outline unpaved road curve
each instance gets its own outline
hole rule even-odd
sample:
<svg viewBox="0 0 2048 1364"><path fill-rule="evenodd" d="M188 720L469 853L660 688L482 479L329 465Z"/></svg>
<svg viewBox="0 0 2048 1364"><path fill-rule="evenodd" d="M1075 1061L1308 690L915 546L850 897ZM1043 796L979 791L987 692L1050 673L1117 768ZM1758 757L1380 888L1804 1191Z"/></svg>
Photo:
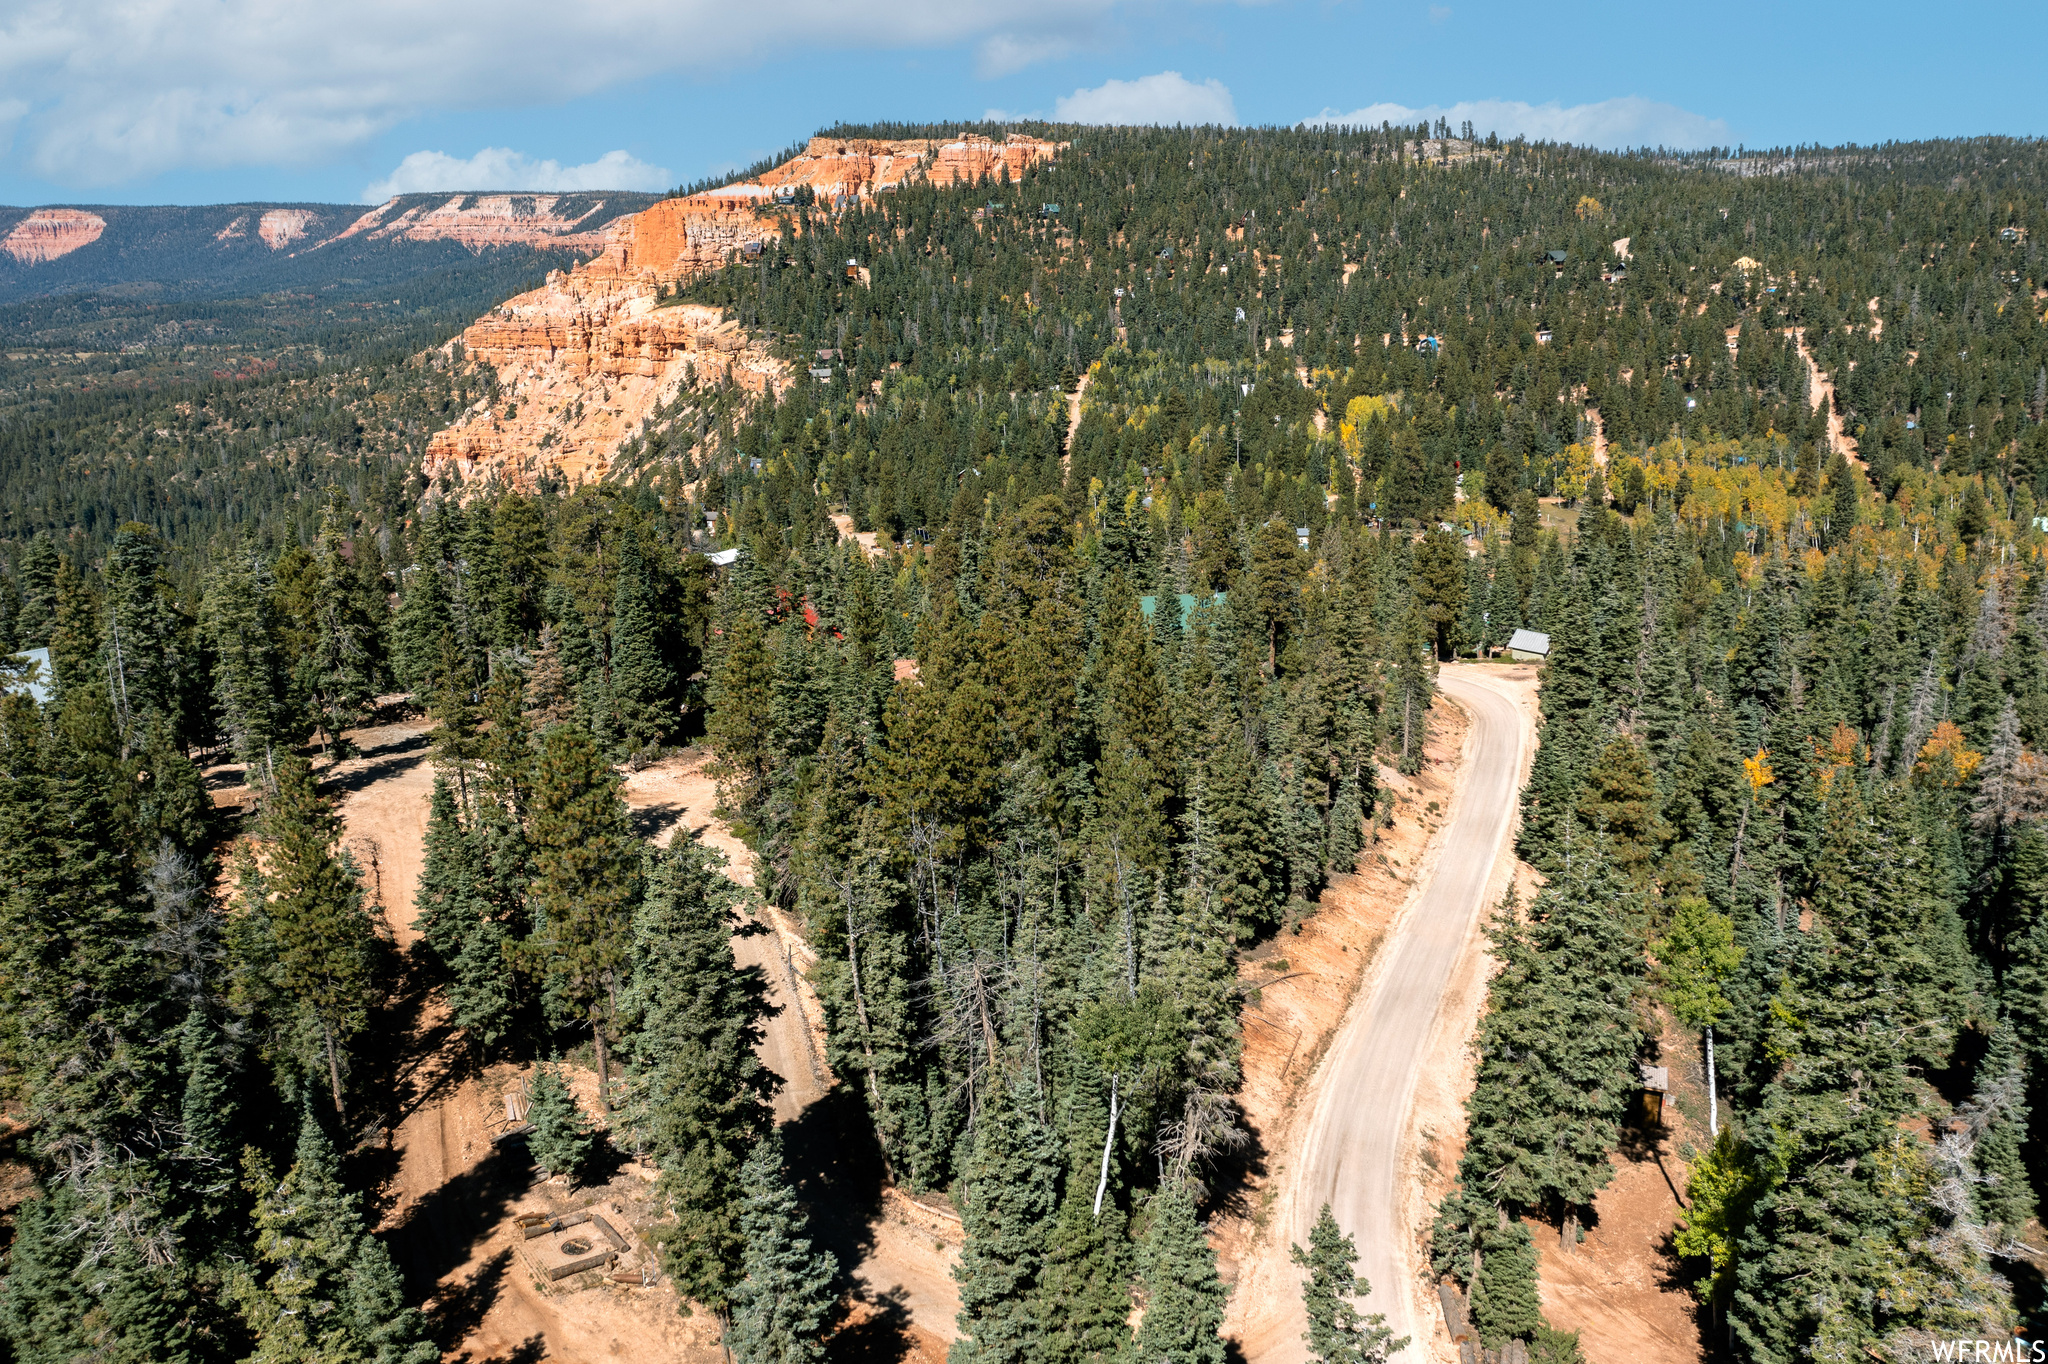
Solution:
<svg viewBox="0 0 2048 1364"><path fill-rule="evenodd" d="M1310 1228L1325 1201L1360 1249L1359 1271L1374 1287L1363 1310L1384 1313L1396 1336L1412 1337L1403 1359L1424 1361L1435 1321L1418 1308L1408 1183L1404 1170L1411 1106L1447 985L1488 910L1535 735L1531 718L1506 685L1485 667L1445 666L1438 686L1470 714L1466 779L1442 833L1434 874L1416 898L1386 948L1377 982L1356 1001L1325 1061L1290 1210L1296 1243L1306 1244Z"/></svg>

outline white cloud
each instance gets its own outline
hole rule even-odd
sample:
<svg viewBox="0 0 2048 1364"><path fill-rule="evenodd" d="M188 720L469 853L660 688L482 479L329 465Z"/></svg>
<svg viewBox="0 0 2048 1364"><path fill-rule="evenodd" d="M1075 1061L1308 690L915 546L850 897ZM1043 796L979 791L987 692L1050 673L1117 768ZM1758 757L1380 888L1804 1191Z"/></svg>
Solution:
<svg viewBox="0 0 2048 1364"><path fill-rule="evenodd" d="M1209 124L1236 125L1237 119L1231 92L1214 77L1198 85L1175 71L1166 71L1128 81L1113 79L1098 87L1078 90L1056 101L1054 117L1057 121L1090 124L1178 124L1193 125Z"/></svg>
<svg viewBox="0 0 2048 1364"><path fill-rule="evenodd" d="M976 73L984 79L992 79L1011 74L1043 61L1056 59L1068 55L1076 45L1072 37L1063 33L1022 35L999 33L984 40L977 52Z"/></svg>
<svg viewBox="0 0 2048 1364"><path fill-rule="evenodd" d="M614 150L593 161L566 167L551 159L536 161L510 148L484 148L468 159L459 159L438 151L417 151L405 157L391 175L364 188L364 202L382 202L397 194L440 191L512 190L556 192L619 190L661 191L674 183L667 170L641 161L622 150Z"/></svg>
<svg viewBox="0 0 2048 1364"><path fill-rule="evenodd" d="M1383 123L1411 125L1442 117L1455 128L1469 119L1480 137L1492 131L1507 139L1516 136L1607 148L1661 145L1678 149L1727 144L1732 138L1726 121L1697 114L1673 105L1631 96L1570 106L1497 100L1466 101L1448 106L1408 107L1390 103L1373 104L1347 113L1328 108L1304 122L1312 125L1335 124L1376 128Z"/></svg>
<svg viewBox="0 0 2048 1364"><path fill-rule="evenodd" d="M180 168L318 163L359 148L369 139L425 112L563 102L664 74L721 74L801 51L933 50L978 45L984 71L1006 73L1093 39L1128 0L894 0L886 5L827 0L612 0L602 5L564 7L555 0L337 0L312 4L275 0L0 0L0 93L29 107L17 126L21 155L35 174L75 185L106 184Z"/></svg>

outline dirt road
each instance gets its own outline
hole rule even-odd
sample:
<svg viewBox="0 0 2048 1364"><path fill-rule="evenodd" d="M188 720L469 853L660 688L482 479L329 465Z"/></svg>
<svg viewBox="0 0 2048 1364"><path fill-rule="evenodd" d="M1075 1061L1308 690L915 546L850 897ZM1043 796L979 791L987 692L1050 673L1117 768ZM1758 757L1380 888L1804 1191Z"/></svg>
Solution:
<svg viewBox="0 0 2048 1364"><path fill-rule="evenodd" d="M1534 727L1515 686L1483 666L1446 666L1438 685L1470 714L1467 778L1442 832L1433 875L1393 933L1375 983L1358 998L1317 1078L1315 1106L1289 1210L1294 1240L1303 1244L1325 1201L1361 1250L1360 1272L1374 1286L1364 1310L1384 1313L1396 1335L1414 1338L1406 1359L1426 1360L1435 1323L1422 1306L1416 1260L1410 1112L1444 996L1511 867L1508 844L1518 794L1535 741Z"/></svg>

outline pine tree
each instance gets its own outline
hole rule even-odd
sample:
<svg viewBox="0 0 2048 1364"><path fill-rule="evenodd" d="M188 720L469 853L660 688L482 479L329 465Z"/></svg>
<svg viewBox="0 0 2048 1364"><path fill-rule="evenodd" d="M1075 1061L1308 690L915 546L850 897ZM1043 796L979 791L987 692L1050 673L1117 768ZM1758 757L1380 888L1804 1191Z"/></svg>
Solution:
<svg viewBox="0 0 2048 1364"><path fill-rule="evenodd" d="M179 1114L184 1147L181 1173L187 1196L201 1217L202 1236L220 1236L226 1229L211 1225L229 1205L241 1106L233 1070L224 1052L222 1032L202 1002L194 999L177 1039L184 1085Z"/></svg>
<svg viewBox="0 0 2048 1364"><path fill-rule="evenodd" d="M1137 1254L1146 1310L1137 1335L1134 1357L1148 1364L1223 1364L1227 1353L1220 1333L1227 1293L1218 1276L1215 1254L1197 1220L1192 1197L1184 1182L1170 1182L1155 1193L1147 1211L1150 1220Z"/></svg>
<svg viewBox="0 0 2048 1364"><path fill-rule="evenodd" d="M253 1258L232 1280L229 1295L258 1344L250 1364L295 1364L315 1360L359 1360L366 1364L430 1364L440 1356L417 1309L404 1308L398 1280L386 1249L365 1229L359 1199L342 1183L334 1151L309 1109L301 1124L291 1170L279 1181L252 1150L247 1162L247 1186L255 1198Z"/></svg>
<svg viewBox="0 0 2048 1364"><path fill-rule="evenodd" d="M1412 774L1420 771L1428 735L1428 714L1435 692L1435 664L1428 622L1419 607L1411 606L1400 625L1389 705L1392 709L1391 728L1399 736L1400 747L1397 766L1401 772Z"/></svg>
<svg viewBox="0 0 2048 1364"><path fill-rule="evenodd" d="M772 1128L755 1146L742 1171L741 1235L745 1246L741 1278L732 1290L728 1343L738 1364L803 1364L823 1358L823 1338L830 1323L835 1301L832 1284L840 1268L830 1251L814 1250L804 1231L804 1216L784 1173L781 1141Z"/></svg>
<svg viewBox="0 0 2048 1364"><path fill-rule="evenodd" d="M484 894L474 835L461 824L454 793L444 776L437 773L430 797L422 870L416 887L414 928L447 975L447 997L454 1020L486 1048L495 1044L509 1030L514 1004L506 949L510 938Z"/></svg>
<svg viewBox="0 0 2048 1364"><path fill-rule="evenodd" d="M1929 849L1909 792L1885 783L1866 794L1851 783L1837 783L1816 879L1813 927L1779 983L1766 1046L1783 1061L1763 1094L1754 1122L1773 1137L1761 1166L1762 1191L1734 1246L1735 1282L1729 1316L1736 1339L1758 1358L1788 1359L1810 1348L1848 1352L1873 1346L1893 1323L1879 1311L1879 1287L1911 1269L1931 1214L1914 1200L1927 1163L1917 1141L1896 1124L1914 1102L1908 1066L1947 1056L1954 1034L1953 1004L1965 996L1960 929L1952 908L1932 891Z"/></svg>
<svg viewBox="0 0 2048 1364"><path fill-rule="evenodd" d="M13 1242L10 1248L4 1285L0 1285L0 1327L20 1364L66 1364L85 1355L88 1349L80 1333L90 1300L74 1277L78 1256L65 1234L69 1200L60 1188L25 1199L16 1210Z"/></svg>
<svg viewBox="0 0 2048 1364"><path fill-rule="evenodd" d="M150 527L131 521L118 529L105 566L106 595L101 640L104 675L120 727L122 757L143 746L152 730L160 727L170 735L182 732L182 643L186 634L173 602L171 583L163 568L163 543Z"/></svg>
<svg viewBox="0 0 2048 1364"><path fill-rule="evenodd" d="M1459 1176L1469 1190L1485 1189L1495 1203L1511 1208L1551 1207L1558 1211L1567 1250L1576 1239L1577 1213L1613 1175L1608 1155L1619 1138L1621 1120L1640 1082L1636 1067L1640 1030L1631 1000L1643 970L1642 941L1631 928L1645 917L1641 896L1627 885L1596 845L1575 859L1572 870L1544 889L1524 923L1512 898L1503 905L1491 934L1501 969L1489 987L1489 1008L1480 1028L1478 1081L1467 1107L1470 1133Z"/></svg>
<svg viewBox="0 0 2048 1364"><path fill-rule="evenodd" d="M1275 923L1278 901L1277 875L1272 863L1269 820L1260 783L1239 725L1225 725L1206 757L1188 817L1189 837L1202 885L1221 920L1229 925L1237 941L1248 941Z"/></svg>
<svg viewBox="0 0 2048 1364"><path fill-rule="evenodd" d="M1979 1065L1975 1096L1959 1110L1975 1143L1974 1162L1985 1182L1976 1189L1976 1201L1983 1222L2002 1229L2005 1236L2016 1242L2036 1212L2036 1200L2023 1152L2029 1129L2028 1074L2014 1026L2001 1020L1997 1025L1989 1049Z"/></svg>
<svg viewBox="0 0 2048 1364"><path fill-rule="evenodd" d="M392 665L400 683L418 695L430 688L443 657L444 639L456 639L454 616L437 551L427 547L431 537L423 536L419 559L404 576L401 602L392 622Z"/></svg>
<svg viewBox="0 0 2048 1364"><path fill-rule="evenodd" d="M1471 1308L1482 1341L1490 1349L1498 1349L1510 1339L1529 1340L1543 1324L1537 1286L1537 1256L1530 1230L1521 1220L1511 1220L1506 1226L1487 1229L1481 1235L1480 1269L1472 1285Z"/></svg>
<svg viewBox="0 0 2048 1364"><path fill-rule="evenodd" d="M1586 772L1574 813L1581 834L1589 841L1602 834L1607 838L1607 855L1618 869L1638 890L1649 890L1655 871L1655 860L1667 833L1658 812L1658 792L1646 753L1631 738L1617 737L1606 746Z"/></svg>
<svg viewBox="0 0 2048 1364"><path fill-rule="evenodd" d="M535 728L541 730L569 719L573 716L572 684L564 661L560 627L550 622L541 629L536 657L528 675L525 700L527 712Z"/></svg>
<svg viewBox="0 0 2048 1364"><path fill-rule="evenodd" d="M384 674L383 646L387 599L380 572L372 569L372 551L368 538L352 546L349 539L356 518L335 491L323 515L311 566L314 591L307 626L313 644L308 658L321 706L323 727L332 738L359 715L374 698Z"/></svg>
<svg viewBox="0 0 2048 1364"><path fill-rule="evenodd" d="M632 982L620 1004L631 1025L626 1046L634 1065L621 1120L660 1167L659 1186L677 1217L678 1229L666 1246L666 1265L687 1297L720 1310L737 1279L743 1255L740 1172L748 1156L774 1127L770 1101L780 1081L755 1053L770 1012L766 981L757 967L738 967L730 940L740 925L733 911L734 887L714 868L713 855L694 839L680 832L655 869L633 924Z"/></svg>
<svg viewBox="0 0 2048 1364"><path fill-rule="evenodd" d="M594 1153L596 1133L577 1104L558 1066L543 1064L536 1067L530 1086L530 1101L526 1116L533 1129L527 1140L529 1153L544 1172L567 1176L573 1185L588 1165Z"/></svg>
<svg viewBox="0 0 2048 1364"><path fill-rule="evenodd" d="M1458 643L1458 622L1465 608L1468 590L1466 557L1459 536L1433 527L1418 541L1414 559L1413 578L1416 601L1433 636L1436 658L1450 660Z"/></svg>
<svg viewBox="0 0 2048 1364"><path fill-rule="evenodd" d="M1340 1230L1326 1202L1311 1233L1309 1251L1291 1245L1291 1262L1310 1271L1303 1287L1303 1303L1309 1329L1304 1335L1313 1356L1324 1364L1383 1364L1390 1355L1406 1348L1409 1338L1394 1339L1382 1313L1361 1317L1352 1299L1370 1295L1372 1286L1354 1272L1358 1255L1352 1238Z"/></svg>
<svg viewBox="0 0 2048 1364"><path fill-rule="evenodd" d="M661 648L654 573L636 536L628 534L622 540L612 611L610 647L613 701L619 716L619 743L629 751L638 751L665 738L674 725L676 676Z"/></svg>
<svg viewBox="0 0 2048 1364"><path fill-rule="evenodd" d="M317 1035L336 1113L345 1113L342 1075L344 1057L351 1039L366 1026L376 939L354 869L335 853L341 825L328 800L319 795L308 763L294 754L278 763L279 790L266 815L266 831L273 843L269 883L272 893L264 906L278 951L274 967L277 988L299 1005Z"/></svg>
<svg viewBox="0 0 2048 1364"><path fill-rule="evenodd" d="M708 689L707 740L717 755L721 803L733 813L737 828L750 828L752 813L759 804L773 756L771 706L775 666L760 613L731 588L727 591L734 604L721 611L722 638L714 659Z"/></svg>
<svg viewBox="0 0 2048 1364"><path fill-rule="evenodd" d="M201 628L214 657L212 694L233 751L248 767L250 786L275 790L277 758L303 732L287 696L287 668L280 654L280 629L270 597L273 584L261 564L237 554L219 565L209 579L201 611Z"/></svg>
<svg viewBox="0 0 2048 1364"><path fill-rule="evenodd" d="M953 1274L960 1287L959 1338L949 1352L949 1364L1018 1364L1034 1357L1046 1323L1033 1314L1034 1288L1041 1274L1057 1205L1060 1166L1055 1138L1037 1117L1038 1096L1020 1080L992 1086L976 1122L973 1151L965 1167L961 1217L967 1240Z"/></svg>
<svg viewBox="0 0 2048 1364"><path fill-rule="evenodd" d="M616 1032L617 1000L628 961L634 908L640 896L639 857L616 773L604 762L593 739L578 726L564 724L544 733L533 795L530 833L535 872L529 891L536 928L523 949L528 968L544 977L551 1006L566 1018L590 1027L594 1045L601 1106L610 1107L609 1045Z"/></svg>
<svg viewBox="0 0 2048 1364"><path fill-rule="evenodd" d="M1088 1181L1069 1172L1058 1214L1050 1234L1032 1313L1044 1326L1039 1355L1048 1364L1116 1364L1132 1346L1130 1329L1131 1293L1124 1238L1124 1218L1114 1203L1107 1204L1099 1215L1092 1211Z"/></svg>

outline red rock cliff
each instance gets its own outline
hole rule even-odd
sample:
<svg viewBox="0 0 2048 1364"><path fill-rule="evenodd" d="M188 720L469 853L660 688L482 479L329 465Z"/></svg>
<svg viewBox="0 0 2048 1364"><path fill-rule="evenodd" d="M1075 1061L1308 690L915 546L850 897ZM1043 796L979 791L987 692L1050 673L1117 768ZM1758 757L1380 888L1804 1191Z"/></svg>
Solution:
<svg viewBox="0 0 2048 1364"><path fill-rule="evenodd" d="M828 200L838 195L869 197L916 178L952 185L1007 167L1012 178L1056 154L1060 145L1017 135L1004 142L965 136L950 141L927 139L891 141L813 138L804 153L753 181L660 203L610 225L592 257L478 320L461 337L469 355L496 366L502 392L498 406L473 410L431 438L425 472L487 473L527 487L546 469L557 469L573 484L609 474L621 446L639 433L657 408L686 387L732 381L755 393L788 381L788 371L715 309L691 305L656 306L663 289L716 269L737 251L774 239L782 224L773 207L778 192L806 184ZM431 216L412 211L383 222L381 209L366 215L349 231L412 232Z"/></svg>

